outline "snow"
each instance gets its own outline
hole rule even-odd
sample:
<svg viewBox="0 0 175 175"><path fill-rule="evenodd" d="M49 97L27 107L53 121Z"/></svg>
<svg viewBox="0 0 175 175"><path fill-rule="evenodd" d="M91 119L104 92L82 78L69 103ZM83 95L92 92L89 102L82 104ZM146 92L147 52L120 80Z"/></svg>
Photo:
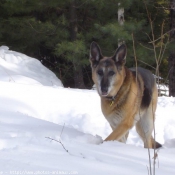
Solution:
<svg viewBox="0 0 175 175"><path fill-rule="evenodd" d="M102 175L110 175L119 174L126 175L130 174L139 175L148 175L149 160L148 155L148 150L143 148L143 144L136 132L134 127L131 131L126 145L115 141L101 143L110 134L111 129L108 123L102 115L100 107L100 99L95 90L83 90L64 88L61 82L51 71L46 68L37 60L20 53L11 51L5 46L1 46L0 49L0 113L0 175L23 174L61 174ZM174 159L175 149L175 98L161 96L158 100L158 105L156 113L156 120L155 124L156 130L156 140L163 144L163 148L158 150L155 168L156 168L156 175L175 175L175 163ZM151 163L153 167L153 150L150 150L151 154Z"/></svg>
<svg viewBox="0 0 175 175"><path fill-rule="evenodd" d="M3 81L8 81L6 82L12 81L17 83L34 85L57 86L63 86L60 80L48 69L41 64L37 59L29 57L28 56L18 52L12 51L6 46L1 46L0 49L0 80Z"/></svg>

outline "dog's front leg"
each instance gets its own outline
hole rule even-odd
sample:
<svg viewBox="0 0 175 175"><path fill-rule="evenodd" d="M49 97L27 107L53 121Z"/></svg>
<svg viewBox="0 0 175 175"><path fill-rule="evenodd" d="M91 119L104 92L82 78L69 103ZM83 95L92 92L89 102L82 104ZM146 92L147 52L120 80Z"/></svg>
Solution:
<svg viewBox="0 0 175 175"><path fill-rule="evenodd" d="M114 131L113 129L113 132L103 141L109 141L116 140L120 141L122 140L121 138L125 136L132 127L133 125L133 123L128 123L128 121L122 121L117 127Z"/></svg>

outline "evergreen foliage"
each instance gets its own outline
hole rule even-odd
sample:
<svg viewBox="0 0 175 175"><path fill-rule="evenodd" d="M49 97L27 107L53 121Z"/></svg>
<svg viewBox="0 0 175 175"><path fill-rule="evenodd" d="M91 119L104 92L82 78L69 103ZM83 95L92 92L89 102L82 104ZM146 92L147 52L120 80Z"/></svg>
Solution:
<svg viewBox="0 0 175 175"><path fill-rule="evenodd" d="M156 65L155 54L153 51L153 46L151 42L152 36L149 19L146 9L147 8L153 22L153 31L156 39L161 38L156 41L156 51L158 55L160 52L160 48L166 45L168 34L161 36L162 27L164 29L163 34L169 30L168 17L168 11L165 7L168 5L166 0L132 0L134 1L126 0L121 1L119 0L74 0L76 12L74 22L72 20L70 11L72 0L11 0L1 0L0 7L0 44L9 46L11 49L22 52L26 54L37 58L43 62L47 66L54 71L63 82L64 85L73 87L74 80L73 73L77 68L77 66L83 68L84 81L87 87L91 87L92 83L90 80L90 70L88 65L89 49L90 43L94 41L98 42L102 49L104 55L109 56L113 54L118 46L118 39L124 40L128 48L127 66L135 66L135 62L133 48L133 39L139 66L149 68L153 73ZM125 21L123 26L119 26L117 12L119 3L125 10ZM160 69L161 76L166 77L167 75L167 61L166 61L168 52L165 51L162 57L163 60ZM72 22L76 25L76 37L75 42L71 40L71 27Z"/></svg>

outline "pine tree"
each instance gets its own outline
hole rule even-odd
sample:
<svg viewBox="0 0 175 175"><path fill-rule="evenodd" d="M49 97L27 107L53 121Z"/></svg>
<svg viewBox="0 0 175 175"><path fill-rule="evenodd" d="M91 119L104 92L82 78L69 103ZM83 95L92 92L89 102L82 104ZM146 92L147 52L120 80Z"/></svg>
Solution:
<svg viewBox="0 0 175 175"><path fill-rule="evenodd" d="M64 85L74 87L83 88L90 85L89 78L87 84L87 77L91 75L90 71L88 58L89 56L89 47L91 42L95 41L99 43L102 49L104 55L111 56L115 51L118 46L118 39L124 40L128 48L127 66L135 66L135 62L133 48L133 37L134 35L135 46L138 63L142 66L151 69L155 66L154 52L150 46L151 31L149 21L143 1L135 0L132 1L128 0L108 0L89 0L87 1L81 0L15 0L11 1L7 0L2 0L0 6L0 43L9 47L14 50L19 51L42 60L44 64L54 71L62 80ZM146 0L148 9L151 12L152 16L156 16L154 27L155 38L159 38L161 29L161 21L167 15L157 8L155 9L160 0L153 1L154 3L150 0ZM125 10L125 22L122 26L118 24L118 6L119 2ZM157 42L156 49L160 46L160 42ZM160 67L163 71L164 67Z"/></svg>

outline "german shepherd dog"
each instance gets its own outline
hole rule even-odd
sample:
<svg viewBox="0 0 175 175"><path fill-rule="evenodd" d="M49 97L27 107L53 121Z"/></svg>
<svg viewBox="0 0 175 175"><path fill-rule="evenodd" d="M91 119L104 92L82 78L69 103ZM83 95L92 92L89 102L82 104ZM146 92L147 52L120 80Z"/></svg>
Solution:
<svg viewBox="0 0 175 175"><path fill-rule="evenodd" d="M151 72L147 70L140 67L130 69L125 66L127 50L126 45L122 44L116 51L112 57L106 57L102 55L101 50L97 43L92 42L90 49L90 59L92 71L92 78L96 86L98 93L101 98L101 107L103 114L109 123L113 131L105 140L106 141L117 140L121 142L126 142L130 130L135 124L137 132L143 141L145 148L157 148L162 147L160 143L156 142L152 136L153 127L154 127L155 110L156 110L158 94L155 80Z"/></svg>

